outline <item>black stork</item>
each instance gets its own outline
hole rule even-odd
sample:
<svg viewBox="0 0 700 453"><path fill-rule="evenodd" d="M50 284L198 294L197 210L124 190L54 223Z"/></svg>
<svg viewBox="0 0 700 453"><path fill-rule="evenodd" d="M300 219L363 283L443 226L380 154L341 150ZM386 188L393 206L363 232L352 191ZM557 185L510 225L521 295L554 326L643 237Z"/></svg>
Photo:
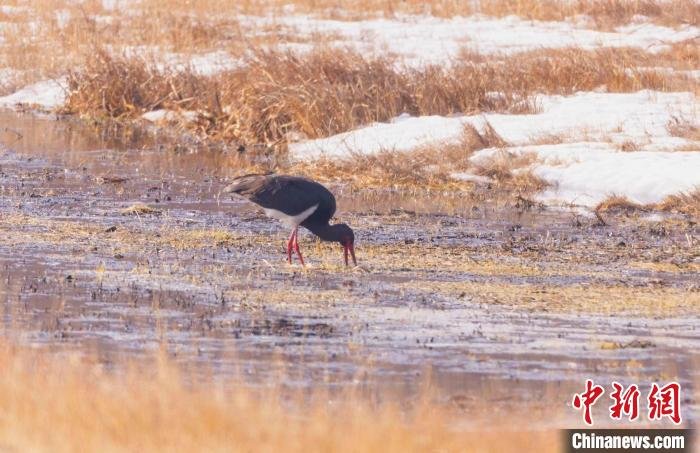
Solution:
<svg viewBox="0 0 700 453"><path fill-rule="evenodd" d="M354 249L354 232L347 224L328 224L336 210L335 198L329 190L318 182L305 178L285 175L259 174L251 174L235 178L232 184L223 189L223 193L235 193L244 197L263 208L267 216L281 221L292 229L287 245L288 262L292 264L292 249L294 248L302 265L304 261L298 245L298 226L303 226L324 241L337 242L343 246L345 265L348 266L348 254L352 256L353 264L357 265Z"/></svg>

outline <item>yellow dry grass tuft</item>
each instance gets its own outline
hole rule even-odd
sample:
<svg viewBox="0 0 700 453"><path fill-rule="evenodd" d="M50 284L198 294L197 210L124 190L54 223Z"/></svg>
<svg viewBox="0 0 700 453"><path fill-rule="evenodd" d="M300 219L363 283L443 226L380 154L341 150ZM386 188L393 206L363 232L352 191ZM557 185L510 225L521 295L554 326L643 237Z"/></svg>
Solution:
<svg viewBox="0 0 700 453"><path fill-rule="evenodd" d="M454 172L468 169L471 165L468 159L474 151L488 147L499 146L503 140L488 126L485 132L480 132L471 125L466 125L462 136L458 143L448 143L440 145L422 147L409 152L390 151L386 150L377 154L365 155L356 153L346 158L323 158L313 161L300 161L292 163L288 170L294 173L305 174L323 180L343 180L357 188L386 187L388 181L395 188L420 187L426 189L460 189L468 191L470 185L458 181L449 176Z"/></svg>
<svg viewBox="0 0 700 453"><path fill-rule="evenodd" d="M600 216L601 213L622 214L630 214L635 212L656 210L674 213L685 214L695 218L700 217L700 189L683 193L668 196L659 203L644 205L637 203L631 201L625 197L617 196L611 196L599 203L594 210L603 224L604 222Z"/></svg>
<svg viewBox="0 0 700 453"><path fill-rule="evenodd" d="M696 218L700 218L700 189L691 192L677 195L672 195L667 197L655 207L663 211L675 212L687 214Z"/></svg>
<svg viewBox="0 0 700 453"><path fill-rule="evenodd" d="M125 208L120 211L123 215L137 215L160 214L161 210L152 207L140 202L139 202Z"/></svg>
<svg viewBox="0 0 700 453"><path fill-rule="evenodd" d="M698 142L694 148L696 150L700 149L700 127L695 120L685 118L673 117L667 125L667 130L672 136L684 138L693 141Z"/></svg>
<svg viewBox="0 0 700 453"><path fill-rule="evenodd" d="M106 370L89 357L55 357L49 352L26 350L3 343L0 347L0 400L4 404L0 419L0 449L14 451L223 451L366 451L370 452L443 451L519 451L523 448L540 451L556 451L559 446L557 433L545 432L526 433L508 432L501 426L496 431L462 432L450 427L455 416L424 398L406 412L391 403L374 404L355 395L337 397L332 405L327 403L329 396L320 394L310 399L285 398L275 388L258 391L249 390L243 382L214 383L213 379L190 376L170 362L164 352L146 364L120 363L118 372Z"/></svg>
<svg viewBox="0 0 700 453"><path fill-rule="evenodd" d="M594 210L599 213L608 212L632 212L646 209L641 205L631 201L624 196L612 195L601 202L596 206Z"/></svg>
<svg viewBox="0 0 700 453"><path fill-rule="evenodd" d="M499 150L494 156L488 159L483 159L474 166L474 173L491 178L502 188L515 193L521 194L528 194L539 191L547 187L549 184L541 178L532 173L532 167L535 163L537 157L535 153L515 154L509 152L505 150Z"/></svg>

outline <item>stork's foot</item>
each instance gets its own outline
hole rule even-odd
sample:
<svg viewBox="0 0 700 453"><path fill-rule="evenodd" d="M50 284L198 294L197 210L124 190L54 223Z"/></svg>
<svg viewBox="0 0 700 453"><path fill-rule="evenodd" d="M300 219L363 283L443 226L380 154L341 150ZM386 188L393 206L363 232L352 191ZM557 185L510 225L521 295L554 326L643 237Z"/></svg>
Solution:
<svg viewBox="0 0 700 453"><path fill-rule="evenodd" d="M292 265L292 251L293 249L296 253L302 266L305 266L305 263L299 247L298 240L298 226L292 232L289 238L287 245L287 255L288 263Z"/></svg>

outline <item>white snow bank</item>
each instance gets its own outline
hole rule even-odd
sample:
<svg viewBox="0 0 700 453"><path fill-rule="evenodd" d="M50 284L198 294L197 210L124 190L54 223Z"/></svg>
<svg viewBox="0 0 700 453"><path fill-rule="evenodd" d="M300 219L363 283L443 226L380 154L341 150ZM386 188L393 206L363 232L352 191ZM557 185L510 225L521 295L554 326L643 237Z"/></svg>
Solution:
<svg viewBox="0 0 700 453"><path fill-rule="evenodd" d="M541 107L541 113L526 115L510 115L494 114L485 116L497 132L508 142L514 144L527 144L537 138L555 135L567 141L593 138L601 140L616 136L642 140L649 137L668 137L667 124L673 118L697 118L698 106L694 94L685 92L669 93L645 90L634 93L602 93L586 92L567 97L559 96L538 96L537 104Z"/></svg>
<svg viewBox="0 0 700 453"><path fill-rule="evenodd" d="M667 196L700 188L700 143L670 135L667 126L674 118L698 124L698 104L693 93L668 93L641 91L636 93L615 94L609 93L578 93L572 96L540 96L538 102L542 111L536 114L520 115L491 114L475 116L447 117L434 116L420 117L401 116L388 123L375 124L331 137L292 144L289 149L293 157L300 159L313 159L321 156L346 157L353 153L375 153L384 150L408 151L420 146L438 146L459 141L465 125L471 125L482 132L487 121L500 136L513 146L504 150L486 149L472 155L472 163L479 165L505 151L513 156L525 153L535 153L537 158L528 170L553 185L539 196L540 201L550 204L593 206L611 195L625 196L634 202L645 204L659 202ZM481 183L488 183L468 173L455 173L452 177ZM564 143L553 145L529 145L538 140ZM631 143L631 152L621 152L627 143ZM671 152L682 147L685 151Z"/></svg>
<svg viewBox="0 0 700 453"><path fill-rule="evenodd" d="M46 110L50 110L62 106L65 102L68 92L67 78L60 79L48 80L39 82L25 87L14 93L0 98L0 106L13 108L19 106L36 106Z"/></svg>
<svg viewBox="0 0 700 453"><path fill-rule="evenodd" d="M670 137L666 125L674 118L698 119L698 106L693 93L664 93L645 90L635 93L578 93L572 96L539 96L537 102L541 109L541 113L522 115L494 114L454 117L429 116L421 117L399 117L388 123L377 123L352 131L326 138L290 144L290 152L293 157L301 159L313 159L324 155L330 157L346 156L352 152L370 154L385 150L405 151L421 146L430 146L459 141L465 125L472 125L482 131L487 121L504 140L513 145L527 145L538 139L552 137L569 142L586 140L622 142L628 140L657 149L687 145L687 140Z"/></svg>
<svg viewBox="0 0 700 453"><path fill-rule="evenodd" d="M325 20L304 15L289 15L281 17L244 16L241 21L251 24L256 29L274 27L282 27L310 37L315 33L341 36L333 40L332 45L353 47L363 52L391 53L405 57L409 63L417 64L432 63L443 63L457 56L461 49L466 48L485 54L510 53L547 48L558 48L574 46L590 49L605 47L637 47L652 50L663 50L668 44L700 37L700 27L686 25L676 29L645 23L628 25L608 32L583 28L574 22L549 22L525 20L515 16L492 18L478 15L466 17L440 18L429 16L406 15L391 19L379 19L355 21Z"/></svg>
<svg viewBox="0 0 700 453"><path fill-rule="evenodd" d="M420 146L459 141L465 122L464 117L423 116L419 117L397 118L389 123L377 123L352 131L325 138L290 144L289 150L292 157L303 159L314 159L322 156L331 157L345 157L352 153L373 154L383 150L402 151L407 151Z"/></svg>
<svg viewBox="0 0 700 453"><path fill-rule="evenodd" d="M660 202L667 196L700 189L700 149L696 152L621 152L612 145L603 143L583 142L580 143L517 147L501 150L492 148L477 152L472 158L473 162L479 163L493 158L500 153L507 153L514 156L533 153L537 155L537 162L528 168L537 176L553 185L537 196L538 200L548 204L594 206L612 195L624 196L633 202L647 204Z"/></svg>

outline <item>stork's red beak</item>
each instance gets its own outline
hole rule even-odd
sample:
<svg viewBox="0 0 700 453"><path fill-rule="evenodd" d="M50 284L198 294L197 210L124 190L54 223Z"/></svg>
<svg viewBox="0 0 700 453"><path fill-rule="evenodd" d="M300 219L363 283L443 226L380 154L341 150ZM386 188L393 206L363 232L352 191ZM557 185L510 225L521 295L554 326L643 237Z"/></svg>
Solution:
<svg viewBox="0 0 700 453"><path fill-rule="evenodd" d="M358 266L357 265L354 249L354 245L353 243L348 241L344 245L344 258L345 264L347 267L349 263L348 260L348 252L351 255L354 266Z"/></svg>

